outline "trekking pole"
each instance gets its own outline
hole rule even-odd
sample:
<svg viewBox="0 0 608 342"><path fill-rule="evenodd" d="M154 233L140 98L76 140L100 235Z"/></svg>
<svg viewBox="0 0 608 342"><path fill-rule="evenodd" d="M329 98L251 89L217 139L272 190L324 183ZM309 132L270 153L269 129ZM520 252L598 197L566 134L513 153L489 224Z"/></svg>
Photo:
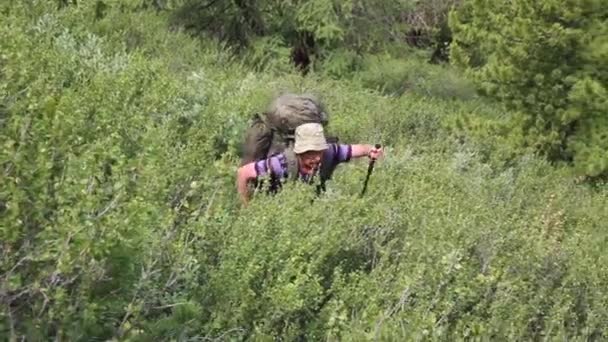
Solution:
<svg viewBox="0 0 608 342"><path fill-rule="evenodd" d="M365 193L367 188L368 181L373 170L376 159L374 158L372 158L369 163L368 169L365 181L364 182L364 186L360 195L361 198ZM380 149L381 147L381 145L380 144L376 144L375 147L376 149Z"/></svg>

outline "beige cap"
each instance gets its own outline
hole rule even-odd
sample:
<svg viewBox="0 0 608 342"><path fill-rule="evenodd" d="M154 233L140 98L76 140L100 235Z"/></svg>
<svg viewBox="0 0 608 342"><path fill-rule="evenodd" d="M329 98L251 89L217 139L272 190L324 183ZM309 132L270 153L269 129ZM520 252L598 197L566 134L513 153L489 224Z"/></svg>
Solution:
<svg viewBox="0 0 608 342"><path fill-rule="evenodd" d="M295 130L295 138L294 151L297 155L308 151L322 151L327 149L328 147L324 134L323 125L316 123L307 123L297 127Z"/></svg>

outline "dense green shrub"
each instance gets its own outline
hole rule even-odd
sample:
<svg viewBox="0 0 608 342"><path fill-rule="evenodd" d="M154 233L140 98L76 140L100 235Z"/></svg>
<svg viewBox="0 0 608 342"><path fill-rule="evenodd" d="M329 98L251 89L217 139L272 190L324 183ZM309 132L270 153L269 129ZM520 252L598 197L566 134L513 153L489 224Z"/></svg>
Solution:
<svg viewBox="0 0 608 342"><path fill-rule="evenodd" d="M107 39L90 32L107 26L101 21L93 29L85 19L92 16L93 6L83 5L56 12L49 6L38 4L34 7L16 4L3 13L1 50L3 54L1 86L5 111L2 118L1 145L2 184L0 199L4 208L0 216L2 258L0 263L3 335L38 337L53 336L73 340L126 335L130 324L162 312L155 308L179 300L191 287L200 288L194 270L202 267L185 248L192 244L192 233L179 229L190 220L196 220L211 199L203 193L221 182L201 181L225 172L218 166L204 176L196 169L207 169L196 154L215 156L218 138L230 138L231 127L227 108L233 110L239 106L209 100L232 86L227 84L221 87L195 73L190 78L174 76L171 63L164 63L175 39L181 39L184 53L193 42L176 34L160 50L153 34L142 36L142 48L133 53L124 52L128 43L118 31L107 35ZM158 18L148 14L137 18L156 25ZM209 117L223 110L225 120L220 122Z"/></svg>
<svg viewBox="0 0 608 342"><path fill-rule="evenodd" d="M390 97L353 82L285 73L278 77L252 71L212 41L195 41L180 33L167 31L163 15L109 5L102 18L96 18L96 3L78 3L58 10L55 3L39 2L0 3L0 91L0 327L1 340L261 340L272 339L351 340L462 339L606 339L608 271L605 254L607 190L577 187L563 172L532 156L518 158L506 169L489 163L491 148L467 139L453 142L445 129L456 115L496 108L472 102L410 96ZM280 90L313 91L322 95L331 114L330 128L345 142L380 142L386 145L387 158L376 165L366 197L358 197L367 163L358 160L339 168L325 195L311 203L312 188L294 183L274 197L258 192L248 209L239 209L234 184L239 144L250 114Z"/></svg>
<svg viewBox="0 0 608 342"><path fill-rule="evenodd" d="M278 50L289 51L287 58L281 54L281 61L295 65L304 71L323 70L326 59L333 59L329 66L338 67L336 59L347 57L347 51L357 54L376 53L390 50L392 45L408 45L436 51L433 60L446 59L445 44L450 40L447 28L447 14L450 8L458 4L460 0L436 0L429 2L370 0L311 0L292 2L272 0L257 1L245 0L217 1L209 0L172 1L170 8L174 25L184 27L197 34L216 37L241 51L251 47L260 47L260 43L269 44L270 51L274 52ZM255 58L248 62L257 67L260 61ZM329 72L334 73L333 67Z"/></svg>
<svg viewBox="0 0 608 342"><path fill-rule="evenodd" d="M429 64L415 55L398 57L372 55L365 58L362 68L354 77L364 85L390 95L415 94L421 96L434 97L446 99L456 98L465 100L469 100L475 97L475 90L472 84L454 70L441 65L435 65Z"/></svg>
<svg viewBox="0 0 608 342"><path fill-rule="evenodd" d="M591 176L605 175L608 168L608 136L604 133L608 127L606 120L608 72L608 59L606 53L608 47L606 19L608 9L603 1L518 0L514 1L465 1L464 5L452 15L451 26L455 37L450 51L455 62L466 68L486 93L504 102L519 113L514 121L515 131L523 133L522 139L517 139L524 146L530 146L553 161L560 160L572 161L579 174Z"/></svg>
<svg viewBox="0 0 608 342"><path fill-rule="evenodd" d="M382 3L375 1L367 2L355 0L337 1L313 0L298 2L288 2L269 0L256 2L246 0L221 2L193 0L188 0L174 5L176 10L173 16L175 23L200 31L209 31L226 40L246 44L255 36L275 35L294 43L305 35L310 34L315 42L327 46L332 46L341 41L348 42L350 47L363 47L382 43L376 39L388 34L398 35L394 31L399 23L400 11L411 7L408 2L391 1ZM350 29L364 27L368 30L355 32Z"/></svg>

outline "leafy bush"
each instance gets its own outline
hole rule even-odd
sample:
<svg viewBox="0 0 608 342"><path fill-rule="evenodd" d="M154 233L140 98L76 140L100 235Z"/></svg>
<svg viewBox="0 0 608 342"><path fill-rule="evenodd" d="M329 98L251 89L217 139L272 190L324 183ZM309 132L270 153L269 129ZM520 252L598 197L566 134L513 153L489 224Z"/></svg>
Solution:
<svg viewBox="0 0 608 342"><path fill-rule="evenodd" d="M246 59L253 69L259 72L271 72L279 74L289 72L293 70L293 66L291 62L291 53L289 47L280 38L274 37L263 37L255 39L252 43Z"/></svg>
<svg viewBox="0 0 608 342"><path fill-rule="evenodd" d="M363 57L351 50L345 49L338 49L327 54L327 56L318 67L320 73L327 77L335 79L345 79L350 77L362 68L362 63Z"/></svg>
<svg viewBox="0 0 608 342"><path fill-rule="evenodd" d="M312 0L293 2L270 0L258 1L244 0L224 1L186 0L177 2L170 8L173 25L187 28L191 32L201 35L212 36L224 41L242 51L256 45L261 41L270 42L280 41L282 46L289 49L292 62L304 71L319 70L319 65L324 65L326 59L333 59L332 65L338 67L336 59L347 57L346 51L353 51L358 54L383 52L389 50L392 45L409 45L427 48L436 40L441 41L436 49L441 50L449 38L444 37L449 35L446 24L448 10L453 6L458 4L460 0L438 0L422 3L392 0L342 0L338 1Z"/></svg>
<svg viewBox="0 0 608 342"><path fill-rule="evenodd" d="M608 285L605 255L607 189L578 187L563 172L532 156L518 158L507 168L497 168L486 160L486 151L468 141L452 142L446 129L455 113L461 116L478 108L478 103L407 96L393 97L379 94L358 83L285 73L280 78L250 70L212 41L195 41L178 32L168 33L163 15L111 6L95 21L95 3L80 3L60 9L46 2L2 3L0 82L0 185L0 337L4 340L101 340L312 339L316 340L504 338L515 339L606 339ZM290 184L276 197L258 193L248 209L239 209L234 186L238 147L250 113L266 104L269 95L284 89L322 93L331 115L330 128L345 142L381 142L387 146L387 158L376 165L366 197L358 196L367 169L364 160L340 166L326 193L311 203L313 189L303 184Z"/></svg>
<svg viewBox="0 0 608 342"><path fill-rule="evenodd" d="M475 90L472 85L455 71L444 66L428 64L414 54L408 58L399 58L377 55L366 58L361 71L355 77L366 86L390 95L402 95L406 93L411 93L423 96L443 98L447 99L456 98L466 100L472 99L475 95Z"/></svg>
<svg viewBox="0 0 608 342"><path fill-rule="evenodd" d="M523 131L523 146L531 146L553 161L564 160L573 162L580 175L599 176L606 173L608 165L608 135L601 133L606 130L606 85L608 81L608 58L606 58L608 29L604 23L608 10L602 1L545 1L519 0L510 2L468 1L452 15L451 26L454 33L454 43L451 49L452 57L456 63L466 68L486 93L503 101L520 114L515 122L517 132Z"/></svg>
<svg viewBox="0 0 608 342"><path fill-rule="evenodd" d="M126 43L116 33L107 40L90 32L86 18L93 12L90 4L58 11L40 3L35 7L13 4L1 22L3 55L1 87L5 109L1 141L2 186L0 196L4 209L1 214L1 286L3 334L38 339L48 336L75 340L127 335L133 322L142 322L146 316L156 317L167 301L175 302L198 281L193 271L202 267L185 248L192 244L192 233L179 230L181 226L203 214L199 213L211 199L202 195L211 183L195 188L193 176L202 165L195 153L214 155L216 135L229 136L229 115L224 122L211 121L209 115L221 110L221 104L211 102L212 91L225 91L208 80L177 78L168 64L146 54L145 49L130 53L125 52ZM154 23L159 20L148 13L139 18ZM168 56L172 45L168 44L157 55ZM144 46L153 45L155 40L142 36ZM191 210L187 201L197 201Z"/></svg>

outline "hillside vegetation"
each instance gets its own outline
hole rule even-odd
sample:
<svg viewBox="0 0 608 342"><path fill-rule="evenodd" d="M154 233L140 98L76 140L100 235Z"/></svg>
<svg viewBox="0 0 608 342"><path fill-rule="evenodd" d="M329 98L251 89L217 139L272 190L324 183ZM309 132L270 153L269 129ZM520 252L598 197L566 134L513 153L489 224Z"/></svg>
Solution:
<svg viewBox="0 0 608 342"><path fill-rule="evenodd" d="M198 2L149 1L31 1L6 1L0 4L0 306L0 340L127 341L459 340L464 339L601 341L608 338L608 260L604 249L608 240L608 190L604 182L606 145L581 140L605 121L606 60L589 58L597 73L580 64L569 95L562 113L579 113L580 121L571 135L561 132L568 122L531 118L542 102L513 106L505 102L506 88L489 87L499 92L476 92L483 75L508 75L507 85L516 74L494 63L486 71L428 63L447 28L447 8L458 1L430 1L438 7L381 8L382 1L364 2L376 9L379 17L334 16L336 30L312 25L314 34L344 32L323 40L306 72L292 58L288 32L302 33L303 27L286 27L276 2L263 1L259 12L277 19L263 31L247 31L247 42L191 25L183 15L200 13L186 7ZM386 157L376 164L366 195L359 197L368 166L362 159L339 167L325 194L311 203L313 187L292 183L274 197L259 192L247 208L240 207L234 182L243 136L251 116L281 91L312 92L321 95L331 115L329 131L348 143L383 143ZM349 27L365 19L376 24L388 10L421 15L384 21L397 38L380 46L352 42L358 37ZM398 38L422 24L410 18L428 18L430 42L421 49L405 45ZM476 22L463 17L488 14L477 8L484 1L465 2L455 34ZM357 13L357 1L344 1L319 13ZM547 146L558 146L546 137L558 139L571 154L547 154ZM202 15L213 15L221 2L197 3ZM470 35L455 37L462 58ZM499 44L489 61L497 64L506 48ZM558 100L550 94L539 93L538 101ZM369 31L369 42L387 35ZM255 2L231 1L232 9ZM598 96L586 102L588 87ZM262 41L276 48L255 49ZM587 18L588 10L570 13ZM606 49L588 53L603 57ZM473 50L488 56L492 49Z"/></svg>

